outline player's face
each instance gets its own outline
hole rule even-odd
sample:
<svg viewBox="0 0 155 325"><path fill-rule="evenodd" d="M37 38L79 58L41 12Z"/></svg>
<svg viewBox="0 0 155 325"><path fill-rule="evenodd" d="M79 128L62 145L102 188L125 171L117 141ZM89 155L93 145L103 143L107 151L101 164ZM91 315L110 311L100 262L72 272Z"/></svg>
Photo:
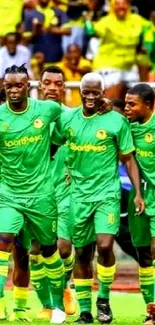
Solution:
<svg viewBox="0 0 155 325"><path fill-rule="evenodd" d="M90 81L85 82L81 90L81 97L85 112L86 112L91 115L97 112L100 108L103 96L103 91L101 85L99 81L90 80Z"/></svg>
<svg viewBox="0 0 155 325"><path fill-rule="evenodd" d="M146 105L140 96L135 94L136 95L130 94L126 94L125 103L125 115L131 122L138 121L140 122L143 121L144 118L147 111L147 107Z"/></svg>
<svg viewBox="0 0 155 325"><path fill-rule="evenodd" d="M129 4L127 0L115 0L113 8L116 15L119 19L124 19L126 16L129 9Z"/></svg>
<svg viewBox="0 0 155 325"><path fill-rule="evenodd" d="M11 103L19 103L23 101L27 96L29 84L28 83L28 76L27 78L26 74L11 74L11 73L5 75L4 84L7 100Z"/></svg>
<svg viewBox="0 0 155 325"><path fill-rule="evenodd" d="M40 85L44 100L53 100L57 102L62 102L64 97L65 90L65 86L63 78L63 75L60 73L45 72L43 75L41 82L41 85Z"/></svg>

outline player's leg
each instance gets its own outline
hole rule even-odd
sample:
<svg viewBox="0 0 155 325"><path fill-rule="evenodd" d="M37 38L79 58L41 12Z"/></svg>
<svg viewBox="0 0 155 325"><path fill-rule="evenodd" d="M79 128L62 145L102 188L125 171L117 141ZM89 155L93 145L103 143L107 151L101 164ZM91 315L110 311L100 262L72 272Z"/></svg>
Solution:
<svg viewBox="0 0 155 325"><path fill-rule="evenodd" d="M64 322L66 317L64 311L63 299L64 283L64 267L62 259L60 257L57 247L57 237L56 233L57 227L57 214L54 196L50 194L45 196L36 197L31 199L31 209L29 208L26 212L30 223L30 227L34 236L37 241L41 246L41 250L44 261L44 267L46 275L49 281L49 286L53 299L53 308L52 317L51 321L55 323L60 323Z"/></svg>
<svg viewBox="0 0 155 325"><path fill-rule="evenodd" d="M110 301L110 288L112 284L114 278L115 270L116 270L115 257L113 251L113 245L115 237L119 229L120 213L120 204L119 200L115 200L114 198L107 198L105 202L99 202L95 215L95 231L97 235L97 249L98 253L97 270L97 275L99 283L99 289L97 301L97 309L98 313L97 314L98 320L102 323L109 323L112 321L113 317L109 301Z"/></svg>
<svg viewBox="0 0 155 325"><path fill-rule="evenodd" d="M117 243L125 253L132 257L133 259L137 261L138 257L137 258L137 253L135 247L134 247L132 242L130 233L129 229L128 218L128 204L130 191L125 189L122 189L121 196L121 214L119 231L115 238L115 239Z"/></svg>
<svg viewBox="0 0 155 325"><path fill-rule="evenodd" d="M93 318L91 313L92 309L92 293L93 271L93 267L92 263L94 255L94 243L96 238L94 234L94 226L93 215L95 207L92 203L76 202L72 200L71 203L70 216L71 214L70 222L70 226L72 238L75 249L75 264L73 274L76 292L76 296L79 303L80 309L80 316L77 322L80 323L93 323Z"/></svg>
<svg viewBox="0 0 155 325"><path fill-rule="evenodd" d="M29 256L28 249L25 248L21 246L21 244L20 240L16 239L15 242L13 249L13 259L14 263L13 276L13 297L14 303L13 308L13 312L9 319L10 321L21 320L29 322L32 321L27 313L27 311L28 289L30 276L29 265Z"/></svg>
<svg viewBox="0 0 155 325"><path fill-rule="evenodd" d="M41 254L40 247L40 245L34 240L33 239L30 254L30 258L31 282L40 302L42 306L42 310L39 313L36 318L41 319L50 319L52 314L53 304L48 281L44 267L44 260Z"/></svg>
<svg viewBox="0 0 155 325"><path fill-rule="evenodd" d="M3 220L4 221L0 223L0 318L1 320L6 318L6 311L4 297L4 289L8 274L8 268L10 255L12 251L14 243L15 235L16 234L18 234L22 226L23 222L23 217L21 213L13 208L7 207L0 207L0 214L1 220Z"/></svg>
<svg viewBox="0 0 155 325"><path fill-rule="evenodd" d="M72 247L71 238L69 227L69 206L65 204L66 200L66 199L58 205L58 223L57 228L58 242L58 247L61 258L63 259L65 271L65 275L64 294L64 301L65 311L67 315L73 315L76 311L76 301L73 292L70 287L70 281L74 265L75 259L75 255Z"/></svg>
<svg viewBox="0 0 155 325"><path fill-rule="evenodd" d="M136 248L138 256L139 270L139 282L141 290L142 295L146 305L152 302L153 302L154 282L154 273L152 264L151 247L151 241L150 222L150 218L148 217L144 214L138 217L135 213L135 207L133 201L133 193L131 193L129 204L129 227L134 247ZM147 316L143 323L150 321L149 316Z"/></svg>

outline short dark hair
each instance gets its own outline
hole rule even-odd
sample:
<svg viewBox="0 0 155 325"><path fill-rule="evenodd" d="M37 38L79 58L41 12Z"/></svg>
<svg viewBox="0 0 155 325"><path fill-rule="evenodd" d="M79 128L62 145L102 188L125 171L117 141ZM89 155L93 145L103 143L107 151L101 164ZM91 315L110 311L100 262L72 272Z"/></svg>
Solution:
<svg viewBox="0 0 155 325"><path fill-rule="evenodd" d="M16 38L16 43L19 43L21 40L21 35L17 32L10 32L6 34L4 38L4 42L6 43L6 42L8 38L8 37L13 36Z"/></svg>
<svg viewBox="0 0 155 325"><path fill-rule="evenodd" d="M15 74L19 73L22 74L26 74L29 79L28 71L26 67L25 68L25 63L20 66L13 65L10 67L6 68L5 73L6 74Z"/></svg>
<svg viewBox="0 0 155 325"><path fill-rule="evenodd" d="M45 72L51 73L55 73L62 74L64 80L65 80L65 76L63 71L60 67L56 66L52 65L54 66L50 66L44 69L41 74L41 78L42 78Z"/></svg>
<svg viewBox="0 0 155 325"><path fill-rule="evenodd" d="M6 100L6 96L5 89L4 88L0 88L0 102L5 102Z"/></svg>
<svg viewBox="0 0 155 325"><path fill-rule="evenodd" d="M140 83L131 88L127 91L128 94L137 95L141 98L144 102L149 101L150 103L151 108L153 108L155 99L155 94L153 90L148 84L144 83Z"/></svg>
<svg viewBox="0 0 155 325"><path fill-rule="evenodd" d="M115 99L113 99L112 102L113 106L115 106L119 108L122 112L124 112L125 104L124 100L117 98Z"/></svg>

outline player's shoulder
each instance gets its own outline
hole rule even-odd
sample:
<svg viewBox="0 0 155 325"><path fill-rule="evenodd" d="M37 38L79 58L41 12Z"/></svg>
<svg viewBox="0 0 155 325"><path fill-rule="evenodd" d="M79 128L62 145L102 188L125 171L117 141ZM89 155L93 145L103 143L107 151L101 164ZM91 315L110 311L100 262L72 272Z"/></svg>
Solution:
<svg viewBox="0 0 155 325"><path fill-rule="evenodd" d="M79 113L80 107L75 107L77 108L71 108L63 110L61 116L62 121L67 122L71 121L75 116Z"/></svg>
<svg viewBox="0 0 155 325"><path fill-rule="evenodd" d="M116 123L121 123L119 124L124 123L129 124L129 123L125 116L118 112L113 110L109 111L111 112L105 113L105 117L107 113L107 118L111 119L112 120ZM103 115L104 117L104 114Z"/></svg>
<svg viewBox="0 0 155 325"><path fill-rule="evenodd" d="M6 114L10 112L8 109L7 104L6 102L0 105L0 118L1 118L6 115Z"/></svg>
<svg viewBox="0 0 155 325"><path fill-rule="evenodd" d="M51 114L51 110L54 110L61 113L62 110L60 104L56 103L55 101L47 100L46 101L42 100L30 99L30 103L35 106L35 109L41 111L39 112L43 114L44 115L49 115Z"/></svg>

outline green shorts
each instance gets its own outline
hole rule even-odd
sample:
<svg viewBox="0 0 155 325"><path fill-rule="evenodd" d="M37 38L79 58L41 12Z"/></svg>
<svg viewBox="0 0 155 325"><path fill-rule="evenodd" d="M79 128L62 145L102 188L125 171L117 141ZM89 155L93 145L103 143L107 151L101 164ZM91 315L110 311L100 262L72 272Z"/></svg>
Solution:
<svg viewBox="0 0 155 325"><path fill-rule="evenodd" d="M42 245L53 245L56 241L57 217L55 198L53 197L53 193L50 194L30 197L22 196L24 197L14 196L9 195L7 196L1 194L0 199L0 218L3 222L0 223L0 233L8 233L18 235L23 226L26 220L30 234Z"/></svg>
<svg viewBox="0 0 155 325"><path fill-rule="evenodd" d="M151 238L155 236L155 188L147 184L146 189L142 188L142 193L145 203L145 210L143 214L139 216L138 217L135 213L135 203L134 205L135 190L132 190L130 194L129 201L128 218L129 216L129 227L133 244L136 247L140 247L149 246L151 243Z"/></svg>
<svg viewBox="0 0 155 325"><path fill-rule="evenodd" d="M22 228L19 233L20 234L15 237L15 246L21 247L27 250L30 250L31 246L31 236L27 222L28 221L25 221Z"/></svg>
<svg viewBox="0 0 155 325"><path fill-rule="evenodd" d="M71 236L69 224L69 220L70 216L69 212L70 208L70 195L66 196L61 202L58 203L57 207L58 217L57 230L57 234L58 238L67 239L65 240L71 241Z"/></svg>
<svg viewBox="0 0 155 325"><path fill-rule="evenodd" d="M79 202L71 200L70 213L70 223L71 235L72 241L75 247L83 247L95 241L96 241L96 234L107 234L116 235L119 229L120 219L120 200L112 198L108 198L104 201L92 202L93 203L87 202Z"/></svg>

